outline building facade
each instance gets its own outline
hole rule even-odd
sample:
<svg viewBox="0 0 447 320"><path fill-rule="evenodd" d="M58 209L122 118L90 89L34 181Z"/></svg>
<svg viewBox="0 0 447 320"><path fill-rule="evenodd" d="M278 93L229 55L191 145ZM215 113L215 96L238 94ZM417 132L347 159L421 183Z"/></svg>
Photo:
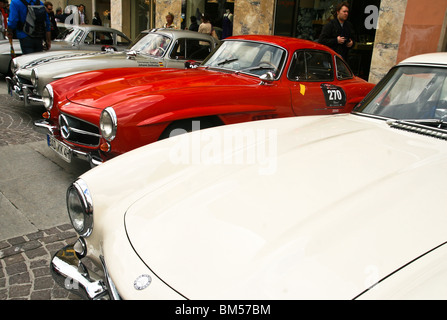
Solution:
<svg viewBox="0 0 447 320"><path fill-rule="evenodd" d="M331 18L332 11L339 0L169 0L81 0L86 7L89 21L95 11L99 12L104 24L119 29L134 39L142 30L161 27L165 24L168 13L174 14L174 24L179 28L189 28L191 16L199 17L204 13L209 15L213 24L221 35L227 35L230 27L231 35L250 34L283 35L307 39L316 41L323 25ZM446 26L447 0L433 0L428 3L417 0L350 0L350 19L356 30L356 47L352 50L349 63L356 74L376 84L392 66L406 58L416 54L446 50ZM81 3L71 0L53 0L54 8ZM111 12L110 16L103 15L107 9Z"/></svg>

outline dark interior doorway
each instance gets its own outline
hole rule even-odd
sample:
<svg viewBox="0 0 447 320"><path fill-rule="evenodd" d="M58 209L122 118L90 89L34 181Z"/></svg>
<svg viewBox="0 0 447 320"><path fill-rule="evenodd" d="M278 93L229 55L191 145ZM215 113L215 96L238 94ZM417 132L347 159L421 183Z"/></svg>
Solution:
<svg viewBox="0 0 447 320"><path fill-rule="evenodd" d="M333 16L337 4L341 2L340 0L277 0L276 5L274 29L274 35L289 36L314 41L318 41L319 36L323 27ZM378 18L370 16L375 13L370 10L371 6L377 9L377 13L380 6L380 0L353 0L347 1L350 5L350 10L349 19L354 26L356 35L355 39L356 45L351 51L347 62L350 66L355 74L365 79L368 79L376 29L371 26L371 21Z"/></svg>

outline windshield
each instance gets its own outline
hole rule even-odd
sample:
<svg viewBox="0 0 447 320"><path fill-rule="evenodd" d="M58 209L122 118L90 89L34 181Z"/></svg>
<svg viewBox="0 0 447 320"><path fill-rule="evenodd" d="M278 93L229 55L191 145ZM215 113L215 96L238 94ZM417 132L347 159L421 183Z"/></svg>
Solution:
<svg viewBox="0 0 447 320"><path fill-rule="evenodd" d="M83 31L77 28L68 28L58 35L56 39L55 40L65 41L70 42L75 42L75 40L79 41L79 39L77 39L77 36Z"/></svg>
<svg viewBox="0 0 447 320"><path fill-rule="evenodd" d="M145 36L132 47L131 50L144 54L150 55L156 57L161 57L165 53L168 48L171 41L169 37L159 34L152 33Z"/></svg>
<svg viewBox="0 0 447 320"><path fill-rule="evenodd" d="M276 80L279 76L286 58L286 51L282 48L272 45L257 42L243 41L225 41L201 66L225 69L260 76L268 72L272 72Z"/></svg>
<svg viewBox="0 0 447 320"><path fill-rule="evenodd" d="M434 67L422 66L402 66L394 69L382 80L365 100L353 110L359 112L393 119L408 120L420 120L424 119L447 120L447 69Z"/></svg>

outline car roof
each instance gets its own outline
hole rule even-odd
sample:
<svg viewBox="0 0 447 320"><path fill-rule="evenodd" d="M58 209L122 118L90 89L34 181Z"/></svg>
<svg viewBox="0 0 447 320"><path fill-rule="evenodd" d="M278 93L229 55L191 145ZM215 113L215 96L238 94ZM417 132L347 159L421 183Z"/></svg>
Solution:
<svg viewBox="0 0 447 320"><path fill-rule="evenodd" d="M328 51L338 56L333 50L326 46L314 41L307 40L296 38L284 36L266 35L240 35L238 36L234 36L224 39L224 41L231 40L238 40L255 41L268 43L280 46L290 50L290 51L294 51L302 48Z"/></svg>
<svg viewBox="0 0 447 320"><path fill-rule="evenodd" d="M400 62L398 65L432 65L447 66L447 52L436 52L434 53L430 53L422 54L407 58Z"/></svg>
<svg viewBox="0 0 447 320"><path fill-rule="evenodd" d="M72 24L74 25L67 25L66 23L67 28L74 27L72 28L89 29L100 31L113 31L118 33L122 33L122 32L116 29L108 27L95 25L85 25L87 24L82 25L78 25Z"/></svg>
<svg viewBox="0 0 447 320"><path fill-rule="evenodd" d="M199 33L196 31L186 30L167 28L156 28L158 29L145 30L141 32L147 32L147 33L151 32L168 34L175 35L189 35L194 36L194 35L198 36L203 35L203 33Z"/></svg>

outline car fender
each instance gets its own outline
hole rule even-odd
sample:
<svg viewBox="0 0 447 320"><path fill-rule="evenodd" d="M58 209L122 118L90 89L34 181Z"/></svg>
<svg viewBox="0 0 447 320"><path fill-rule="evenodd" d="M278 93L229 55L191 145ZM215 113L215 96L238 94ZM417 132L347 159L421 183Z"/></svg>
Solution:
<svg viewBox="0 0 447 320"><path fill-rule="evenodd" d="M139 127L162 123L173 122L179 120L198 118L202 117L211 116L216 116L228 114L249 113L273 112L277 109L273 106L247 105L236 105L238 106L230 105L221 105L217 106L213 106L205 107L208 111L204 112L202 107L200 108L191 107L189 108L177 110L173 112L169 111L156 115L150 117L138 123L137 126Z"/></svg>

